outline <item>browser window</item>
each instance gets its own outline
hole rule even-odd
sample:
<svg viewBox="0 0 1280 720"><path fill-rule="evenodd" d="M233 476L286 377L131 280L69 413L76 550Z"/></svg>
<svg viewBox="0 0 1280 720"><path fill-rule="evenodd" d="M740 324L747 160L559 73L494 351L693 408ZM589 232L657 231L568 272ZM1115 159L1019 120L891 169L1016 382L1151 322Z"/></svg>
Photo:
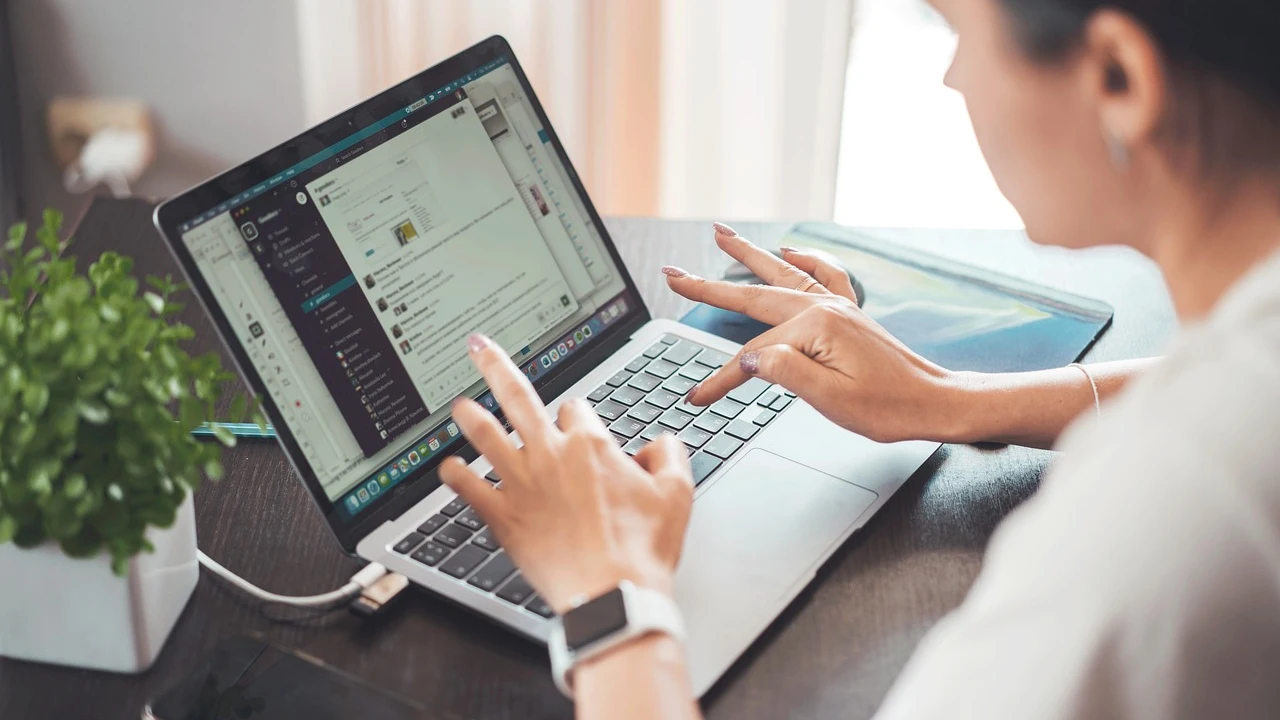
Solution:
<svg viewBox="0 0 1280 720"><path fill-rule="evenodd" d="M353 516L431 457L462 438L447 414L452 399L464 394L496 407L466 355L465 340L473 332L484 332L509 350L532 380L540 376L625 313L622 279L510 67L501 61L358 133L190 224L182 236L196 262L330 500Z"/></svg>

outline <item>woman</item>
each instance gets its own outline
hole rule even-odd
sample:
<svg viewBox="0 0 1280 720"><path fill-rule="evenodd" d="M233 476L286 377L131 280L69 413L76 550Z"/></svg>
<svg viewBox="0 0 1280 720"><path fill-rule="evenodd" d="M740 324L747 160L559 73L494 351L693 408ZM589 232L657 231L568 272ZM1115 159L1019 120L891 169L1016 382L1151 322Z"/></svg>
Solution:
<svg viewBox="0 0 1280 720"><path fill-rule="evenodd" d="M844 427L880 440L1001 441L1063 448L1067 452L1039 493L1004 524L991 543L984 571L964 604L927 636L880 712L883 717L1063 718L1280 717L1280 379L1280 11L1272 0L933 0L958 33L960 45L946 82L965 96L981 146L1000 185L1039 242L1068 247L1124 243L1159 263L1186 331L1166 360L993 377L949 372L914 355L857 310L843 272L794 250L777 262L722 225L715 228L719 245L774 285L741 289L665 268L671 289L690 298L745 312L776 326L691 393L692 403L711 403L753 375L784 385ZM686 454L672 437L656 442L631 461L611 443L589 406L569 402L553 427L532 391L501 350L476 337L470 351L527 444L517 451L493 418L469 400L457 404L457 421L505 478L498 492L456 460L444 468L445 480L484 515L529 579L559 612L624 580L669 593L691 502ZM572 678L581 717L696 717L679 644L668 635L650 633L578 668ZM1094 416L1095 387L1106 407Z"/></svg>

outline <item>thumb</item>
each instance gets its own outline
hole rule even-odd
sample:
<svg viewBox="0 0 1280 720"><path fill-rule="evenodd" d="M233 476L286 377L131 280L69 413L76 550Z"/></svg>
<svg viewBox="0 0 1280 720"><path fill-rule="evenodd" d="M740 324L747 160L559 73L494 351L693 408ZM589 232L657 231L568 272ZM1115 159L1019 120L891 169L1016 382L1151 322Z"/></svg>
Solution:
<svg viewBox="0 0 1280 720"><path fill-rule="evenodd" d="M450 457L441 465L439 473L441 479L450 489L454 490L463 501L474 508L489 525L497 525L501 523L505 497L500 491L468 467L460 458ZM496 526L495 531L500 532L502 528Z"/></svg>

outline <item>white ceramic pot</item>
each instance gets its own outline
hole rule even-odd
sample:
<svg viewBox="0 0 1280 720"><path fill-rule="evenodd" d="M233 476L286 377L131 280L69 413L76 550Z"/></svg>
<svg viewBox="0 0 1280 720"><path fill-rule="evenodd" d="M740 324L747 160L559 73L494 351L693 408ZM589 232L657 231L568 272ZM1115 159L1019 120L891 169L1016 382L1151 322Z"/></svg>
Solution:
<svg viewBox="0 0 1280 720"><path fill-rule="evenodd" d="M33 549L19 549L11 543L0 545L0 656L84 668L129 673L142 672L151 666L193 592L199 575L193 501L189 495L171 528L147 530L156 552L140 554L131 560L127 577L114 575L107 554L87 559L67 558L52 542Z"/></svg>

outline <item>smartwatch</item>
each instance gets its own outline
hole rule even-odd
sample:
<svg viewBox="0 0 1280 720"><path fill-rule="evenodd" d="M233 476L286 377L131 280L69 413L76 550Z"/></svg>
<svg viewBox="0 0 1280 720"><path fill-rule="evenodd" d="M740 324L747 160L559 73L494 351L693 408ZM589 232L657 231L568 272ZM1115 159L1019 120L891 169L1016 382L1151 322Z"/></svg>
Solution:
<svg viewBox="0 0 1280 720"><path fill-rule="evenodd" d="M573 602L574 607L557 620L548 642L553 675L558 689L572 700L571 674L577 665L606 653L631 641L654 632L665 633L682 642L686 638L683 620L677 604L665 594L651 589L638 587L624 579L617 587L593 599Z"/></svg>

